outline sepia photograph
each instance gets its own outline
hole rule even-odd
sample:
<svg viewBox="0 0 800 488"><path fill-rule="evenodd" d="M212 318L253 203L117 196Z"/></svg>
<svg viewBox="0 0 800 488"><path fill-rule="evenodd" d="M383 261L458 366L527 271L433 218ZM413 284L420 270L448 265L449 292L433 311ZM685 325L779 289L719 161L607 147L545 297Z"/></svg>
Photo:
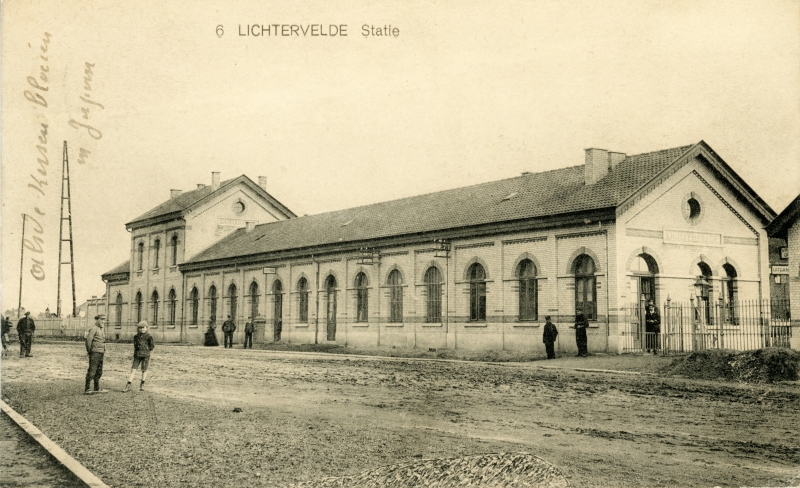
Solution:
<svg viewBox="0 0 800 488"><path fill-rule="evenodd" d="M800 487L800 0L644 0L440 1L4 0L0 4L2 114L0 140L2 355L0 359L0 487L676 487Z"/></svg>

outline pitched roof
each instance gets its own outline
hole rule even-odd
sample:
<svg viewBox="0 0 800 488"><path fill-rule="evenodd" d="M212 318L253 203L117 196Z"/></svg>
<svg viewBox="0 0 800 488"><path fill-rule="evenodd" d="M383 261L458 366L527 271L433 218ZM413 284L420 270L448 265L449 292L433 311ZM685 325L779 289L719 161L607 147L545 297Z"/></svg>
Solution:
<svg viewBox="0 0 800 488"><path fill-rule="evenodd" d="M221 182L218 189L214 190L212 186L207 186L183 193L176 197L168 200L136 218L126 224L127 227L135 226L138 223L142 223L146 221L150 221L173 214L180 215L183 211L193 207L210 196L215 193L221 193L227 190L229 186L232 186L240 182L246 183L261 193L269 201L288 216L292 217L296 216L287 208L275 199L259 186L254 183L245 175L244 175Z"/></svg>
<svg viewBox="0 0 800 488"><path fill-rule="evenodd" d="M196 263L213 260L283 251L300 248L438 231L451 229L615 207L692 147L684 146L677 148L637 155L628 156L602 179L593 185L584 185L584 165L531 174L497 181L342 210L259 225L249 232L241 228L195 256L187 263Z"/></svg>
<svg viewBox="0 0 800 488"><path fill-rule="evenodd" d="M130 259L101 275L103 277L125 273L129 273L130 269Z"/></svg>
<svg viewBox="0 0 800 488"><path fill-rule="evenodd" d="M800 216L800 194L767 226L767 233L771 237L787 238L788 229L797 221Z"/></svg>

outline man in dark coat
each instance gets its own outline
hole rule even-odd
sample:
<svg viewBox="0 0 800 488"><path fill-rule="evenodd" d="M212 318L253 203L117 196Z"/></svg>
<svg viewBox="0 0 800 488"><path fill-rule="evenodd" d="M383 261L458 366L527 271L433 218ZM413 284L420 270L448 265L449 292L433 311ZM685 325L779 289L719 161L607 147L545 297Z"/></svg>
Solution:
<svg viewBox="0 0 800 488"><path fill-rule="evenodd" d="M660 334L660 315L658 310L654 305L653 300L650 300L647 306L645 316L646 348L648 353L652 350L653 354L657 354L660 347L659 332Z"/></svg>
<svg viewBox="0 0 800 488"><path fill-rule="evenodd" d="M576 314L575 328L576 332L576 342L578 350L577 356L582 357L588 356L588 343L587 334L588 322L585 316L581 311Z"/></svg>
<svg viewBox="0 0 800 488"><path fill-rule="evenodd" d="M233 340L233 334L236 330L236 326L230 315L228 315L228 319L223 324L222 328L224 335L224 348L232 348Z"/></svg>
<svg viewBox="0 0 800 488"><path fill-rule="evenodd" d="M543 341L545 345L547 353L547 359L555 359L555 355L554 344L558 335L558 331L555 325L551 322L551 318L549 315L545 317L546 323L544 327L543 336Z"/></svg>
<svg viewBox="0 0 800 488"><path fill-rule="evenodd" d="M35 322L29 317L30 312L25 311L24 318L20 319L17 325L17 331L19 336L20 348L20 357L32 357L31 353L31 349L34 331L35 331Z"/></svg>

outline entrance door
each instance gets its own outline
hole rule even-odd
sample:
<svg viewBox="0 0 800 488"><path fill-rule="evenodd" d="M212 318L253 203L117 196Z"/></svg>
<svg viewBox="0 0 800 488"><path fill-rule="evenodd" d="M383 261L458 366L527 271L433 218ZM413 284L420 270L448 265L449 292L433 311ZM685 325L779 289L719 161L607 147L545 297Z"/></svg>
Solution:
<svg viewBox="0 0 800 488"><path fill-rule="evenodd" d="M327 341L335 341L336 329L336 310L337 306L336 299L336 279L330 275L326 281L327 299Z"/></svg>
<svg viewBox="0 0 800 488"><path fill-rule="evenodd" d="M274 300L274 312L273 316L274 330L274 341L281 341L282 323L282 287L281 282L276 280L273 286Z"/></svg>

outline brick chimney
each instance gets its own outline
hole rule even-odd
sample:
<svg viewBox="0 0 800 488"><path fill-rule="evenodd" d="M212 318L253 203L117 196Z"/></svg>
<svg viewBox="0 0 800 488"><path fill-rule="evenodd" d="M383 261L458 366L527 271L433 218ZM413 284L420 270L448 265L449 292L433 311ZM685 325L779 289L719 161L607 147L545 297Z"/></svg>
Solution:
<svg viewBox="0 0 800 488"><path fill-rule="evenodd" d="M246 224L246 232L251 232L254 228L256 224L254 221L247 221Z"/></svg>
<svg viewBox="0 0 800 488"><path fill-rule="evenodd" d="M220 184L220 172L212 172L212 191L216 191L219 188Z"/></svg>
<svg viewBox="0 0 800 488"><path fill-rule="evenodd" d="M265 176L259 176L258 179L258 185L263 189L266 191L267 189L267 177Z"/></svg>
<svg viewBox="0 0 800 488"><path fill-rule="evenodd" d="M622 161L626 158L626 154L618 152L611 152L603 149L589 148L585 150L585 185L595 184L607 175L609 171L616 167Z"/></svg>
<svg viewBox="0 0 800 488"><path fill-rule="evenodd" d="M199 190L205 188L206 186L205 184L199 183L201 184L197 184L197 189Z"/></svg>
<svg viewBox="0 0 800 488"><path fill-rule="evenodd" d="M171 189L170 192L170 199L172 199L176 198L182 194L182 190L176 189Z"/></svg>

